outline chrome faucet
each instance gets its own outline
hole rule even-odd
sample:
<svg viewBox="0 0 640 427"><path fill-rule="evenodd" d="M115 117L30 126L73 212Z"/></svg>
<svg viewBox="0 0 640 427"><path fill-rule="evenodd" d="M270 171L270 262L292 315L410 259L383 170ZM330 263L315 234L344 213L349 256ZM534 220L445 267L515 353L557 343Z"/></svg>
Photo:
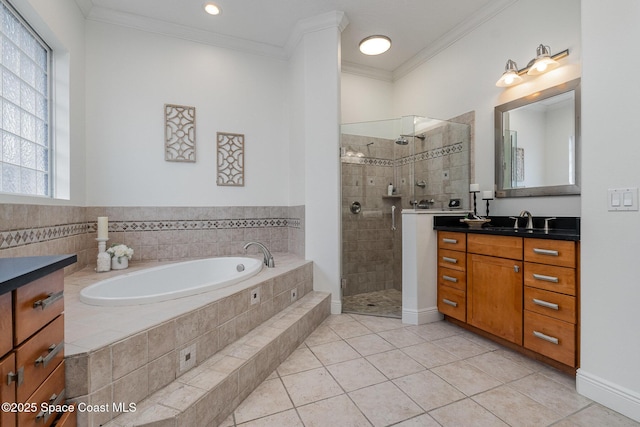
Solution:
<svg viewBox="0 0 640 427"><path fill-rule="evenodd" d="M274 259L272 255L265 245L259 242L250 242L244 245L244 249L247 250L251 245L255 245L259 247L262 251L264 256L264 264L269 268L273 268L275 267L275 263Z"/></svg>
<svg viewBox="0 0 640 427"><path fill-rule="evenodd" d="M527 218L527 222L526 229L528 230L532 230L533 228L533 219L532 214L528 211L527 210L523 210L520 214L519 216L521 217L525 217Z"/></svg>

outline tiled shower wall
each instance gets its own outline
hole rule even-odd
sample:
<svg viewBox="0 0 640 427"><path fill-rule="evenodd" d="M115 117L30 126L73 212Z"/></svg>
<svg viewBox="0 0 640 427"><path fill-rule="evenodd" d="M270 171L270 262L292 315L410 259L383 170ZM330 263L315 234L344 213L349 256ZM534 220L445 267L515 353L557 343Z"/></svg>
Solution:
<svg viewBox="0 0 640 427"><path fill-rule="evenodd" d="M354 152L362 153L365 157L342 157L342 226L343 276L347 282L343 292L345 296L386 289L402 289L402 262L401 196L387 197L387 187L389 183L395 184L398 178L394 176L394 157L409 150L406 146L398 146L388 139L365 137L342 134L342 148L348 148ZM350 207L353 202L359 202L363 210L358 214L351 214ZM396 206L395 224L397 230L392 230L391 207Z"/></svg>
<svg viewBox="0 0 640 427"><path fill-rule="evenodd" d="M107 246L116 243L125 243L134 249L133 261L175 261L183 259L244 254L243 245L250 241L261 241L273 252L289 252L304 257L304 206L284 207L81 207L13 204L0 204L0 258L44 255L77 254L78 262L64 270L67 274L95 263L97 253L96 232L97 216L109 216L109 239ZM250 248L250 253L257 253L257 248Z"/></svg>

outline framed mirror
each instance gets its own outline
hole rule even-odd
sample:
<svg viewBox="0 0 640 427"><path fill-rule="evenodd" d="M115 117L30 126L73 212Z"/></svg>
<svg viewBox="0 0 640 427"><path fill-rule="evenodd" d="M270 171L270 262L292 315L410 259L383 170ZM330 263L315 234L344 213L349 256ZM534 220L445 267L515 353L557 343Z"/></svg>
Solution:
<svg viewBox="0 0 640 427"><path fill-rule="evenodd" d="M554 196L552 195L580 195L580 78L562 84L495 107L495 149L496 197Z"/></svg>

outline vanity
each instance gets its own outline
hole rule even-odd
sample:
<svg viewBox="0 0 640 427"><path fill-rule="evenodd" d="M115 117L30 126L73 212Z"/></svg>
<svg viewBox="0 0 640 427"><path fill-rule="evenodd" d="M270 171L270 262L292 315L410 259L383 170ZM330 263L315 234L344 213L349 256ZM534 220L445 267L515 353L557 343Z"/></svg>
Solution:
<svg viewBox="0 0 640 427"><path fill-rule="evenodd" d="M434 228L437 232L438 253L437 258L437 307L447 320L573 375L579 364L579 257L580 220L574 217L560 217L555 220L554 228L544 231L543 218L534 218L534 229L526 230L524 222L514 229L514 219L507 217L492 217L492 226L475 229L459 222L462 217L434 217Z"/></svg>
<svg viewBox="0 0 640 427"><path fill-rule="evenodd" d="M50 409L65 402L64 325L63 309L64 272L63 268L76 262L76 255L44 256L0 259L0 399L4 405L0 415L0 427L47 426L75 426L75 413L71 411L60 413Z"/></svg>

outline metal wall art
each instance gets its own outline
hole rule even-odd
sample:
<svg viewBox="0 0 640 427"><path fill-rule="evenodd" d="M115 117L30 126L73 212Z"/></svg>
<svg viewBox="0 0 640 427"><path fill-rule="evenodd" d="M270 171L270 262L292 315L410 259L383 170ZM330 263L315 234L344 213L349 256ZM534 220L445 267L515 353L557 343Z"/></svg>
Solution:
<svg viewBox="0 0 640 427"><path fill-rule="evenodd" d="M219 132L217 134L217 186L244 186L244 134L223 133Z"/></svg>
<svg viewBox="0 0 640 427"><path fill-rule="evenodd" d="M196 158L195 107L167 104L164 105L165 116L165 160L177 162L195 162Z"/></svg>

